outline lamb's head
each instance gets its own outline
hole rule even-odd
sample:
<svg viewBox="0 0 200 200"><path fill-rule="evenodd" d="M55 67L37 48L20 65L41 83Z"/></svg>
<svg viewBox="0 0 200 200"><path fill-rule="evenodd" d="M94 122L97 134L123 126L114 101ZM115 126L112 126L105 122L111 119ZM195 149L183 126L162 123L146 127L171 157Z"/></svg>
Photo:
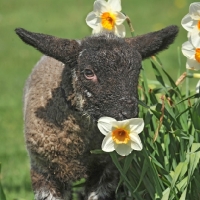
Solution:
<svg viewBox="0 0 200 200"><path fill-rule="evenodd" d="M81 112L86 113L94 119L96 120L103 116L109 116L119 120L130 118L137 117L138 113L138 97L137 90L139 74L142 60L156 54L162 50L167 48L173 41L179 29L175 26L170 26L159 31L150 33L132 38L120 38L110 33L101 34L89 37L80 41L64 39L60 39L49 35L34 33L29 32L23 29L16 29L17 33L24 42L33 46L43 53L65 63L69 67L71 68L73 89L75 96L75 107Z"/></svg>

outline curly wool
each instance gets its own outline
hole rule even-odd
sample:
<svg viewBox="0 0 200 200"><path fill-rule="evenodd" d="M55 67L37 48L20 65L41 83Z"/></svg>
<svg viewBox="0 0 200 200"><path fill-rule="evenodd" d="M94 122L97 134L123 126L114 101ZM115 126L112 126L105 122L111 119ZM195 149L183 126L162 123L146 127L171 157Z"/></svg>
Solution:
<svg viewBox="0 0 200 200"><path fill-rule="evenodd" d="M68 88L68 92L70 93L71 85L69 78L67 82L63 82L62 76L66 76L69 75L68 70L64 64L50 57L44 56L35 67L27 81L25 89L24 106L25 133L27 148L29 152L31 160L31 167L34 168L40 169L39 173L47 173L49 170L59 182L70 182L75 181L86 176L86 171L85 156L87 157L91 149L100 148L100 142L95 141L91 145L89 140L95 130L98 133L96 139L102 140L102 136L89 121L86 116L81 116L74 109L69 109L70 104L67 100L67 96L63 88ZM67 87L64 85L69 84Z"/></svg>

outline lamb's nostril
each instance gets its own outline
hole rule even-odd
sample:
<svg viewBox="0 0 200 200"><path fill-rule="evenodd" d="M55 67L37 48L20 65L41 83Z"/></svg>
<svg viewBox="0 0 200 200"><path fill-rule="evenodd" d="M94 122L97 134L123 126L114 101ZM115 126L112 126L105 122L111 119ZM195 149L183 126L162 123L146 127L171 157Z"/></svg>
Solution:
<svg viewBox="0 0 200 200"><path fill-rule="evenodd" d="M126 111L122 111L121 114L122 115L124 119L128 119L128 113Z"/></svg>
<svg viewBox="0 0 200 200"><path fill-rule="evenodd" d="M125 99L127 98L123 97L119 99L121 102L124 102L128 104L133 104L134 101L133 98Z"/></svg>
<svg viewBox="0 0 200 200"><path fill-rule="evenodd" d="M124 111L123 110L122 115L126 116L127 114L128 113Z"/></svg>
<svg viewBox="0 0 200 200"><path fill-rule="evenodd" d="M118 116L117 116L114 118L118 121L121 121L126 119L124 115L121 113L119 113Z"/></svg>
<svg viewBox="0 0 200 200"><path fill-rule="evenodd" d="M132 104L133 102L134 101L130 99L130 100L125 101L129 104Z"/></svg>

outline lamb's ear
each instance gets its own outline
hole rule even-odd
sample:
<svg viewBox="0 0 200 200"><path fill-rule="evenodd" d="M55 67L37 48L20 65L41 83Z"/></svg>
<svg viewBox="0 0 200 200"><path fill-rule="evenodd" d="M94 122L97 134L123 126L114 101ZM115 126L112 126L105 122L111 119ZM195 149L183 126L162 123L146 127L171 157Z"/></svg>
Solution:
<svg viewBox="0 0 200 200"><path fill-rule="evenodd" d="M173 25L171 26L169 26L161 30L154 32L148 33L144 35L138 36L131 38L127 38L125 39L127 43L129 43L134 48L138 50L142 57L142 59L144 59L156 54L161 51L167 48L174 40L177 35L178 31L178 27Z"/></svg>
<svg viewBox="0 0 200 200"><path fill-rule="evenodd" d="M21 28L18 28L15 30L18 36L26 43L34 47L44 54L48 56L52 57L64 63L71 63L72 65L72 62L76 61L77 57L78 54L80 50L80 46L76 40L72 40L57 38L56 37L44 34L30 32L26 30Z"/></svg>

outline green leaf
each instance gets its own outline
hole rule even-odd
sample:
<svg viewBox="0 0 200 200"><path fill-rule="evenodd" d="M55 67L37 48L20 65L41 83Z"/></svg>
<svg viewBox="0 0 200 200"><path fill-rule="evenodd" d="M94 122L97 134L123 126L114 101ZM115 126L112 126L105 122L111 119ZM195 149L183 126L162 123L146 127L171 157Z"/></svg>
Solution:
<svg viewBox="0 0 200 200"><path fill-rule="evenodd" d="M123 169L123 173L126 174L131 165L133 158L133 153L135 152L132 152L132 153L125 157L125 159ZM123 177L121 176L120 175L120 180L117 187L116 191L118 191L119 188L123 181Z"/></svg>
<svg viewBox="0 0 200 200"><path fill-rule="evenodd" d="M72 183L72 187L81 187L85 185L86 180L83 178L77 181Z"/></svg>
<svg viewBox="0 0 200 200"><path fill-rule="evenodd" d="M187 97L179 101L176 105L177 105L187 100L191 99L198 98L199 94L194 94L192 95Z"/></svg>
<svg viewBox="0 0 200 200"><path fill-rule="evenodd" d="M198 170L195 171L194 176L193 174L194 179L193 179L195 184L191 185L192 187L192 191L195 191L193 192L198 193L197 195L199 196L199 192L200 180L199 168L198 166Z"/></svg>
<svg viewBox="0 0 200 200"><path fill-rule="evenodd" d="M150 159L146 150L147 149L143 149L144 155L145 155L145 159L149 162L149 166L152 166L149 168L149 172L148 174L151 178L152 179L155 186L155 190L158 196L160 197L162 194L162 190L163 184L161 180L158 175L158 173L154 164L151 160L150 162Z"/></svg>
<svg viewBox="0 0 200 200"><path fill-rule="evenodd" d="M126 176L126 175L123 170L119 162L115 151L113 152L111 152L109 153L112 159L112 160L116 166L120 173L123 179L127 185L127 187L128 187L130 192L132 192L134 189L130 182Z"/></svg>
<svg viewBox="0 0 200 200"><path fill-rule="evenodd" d="M165 89L165 83L163 79L161 74L154 63L151 61L152 68L154 69L154 73L156 77L156 78L161 84Z"/></svg>
<svg viewBox="0 0 200 200"><path fill-rule="evenodd" d="M200 143L193 143L191 149L191 153L193 153L200 149Z"/></svg>
<svg viewBox="0 0 200 200"><path fill-rule="evenodd" d="M143 85L143 90L145 95L145 99L147 103L147 105L150 101L150 98L148 93L149 89L148 85L144 71L145 70L141 70L142 77L143 79L143 83L142 81Z"/></svg>
<svg viewBox="0 0 200 200"><path fill-rule="evenodd" d="M196 168L199 162L200 158L200 151L198 152L197 152L190 154L189 158L190 156L189 163L190 164L189 167L188 174L189 180L191 178L194 172L194 171Z"/></svg>
<svg viewBox="0 0 200 200"><path fill-rule="evenodd" d="M145 103L140 100L138 100L139 105L143 106L145 108L149 109L150 107L145 104Z"/></svg>
<svg viewBox="0 0 200 200"><path fill-rule="evenodd" d="M104 152L104 151L100 149L95 149L97 150L91 150L90 153L93 154L107 154L107 152Z"/></svg>
<svg viewBox="0 0 200 200"><path fill-rule="evenodd" d="M169 189L174 189L176 186L176 181L177 183L179 176L181 179L181 175L182 177L186 172L187 167L188 163L189 162L180 162L177 167L176 166L173 176L172 174L172 179L171 188Z"/></svg>
<svg viewBox="0 0 200 200"><path fill-rule="evenodd" d="M181 192L185 189L187 185L188 177L186 177L182 180L176 185L180 192Z"/></svg>
<svg viewBox="0 0 200 200"><path fill-rule="evenodd" d="M170 190L170 188L168 188L164 191L163 191L162 195L163 193L163 195L161 200L169 200Z"/></svg>
<svg viewBox="0 0 200 200"><path fill-rule="evenodd" d="M157 119L160 119L161 115L161 112L158 112L156 108L157 107L151 107L150 110L154 115L154 117L155 115Z"/></svg>
<svg viewBox="0 0 200 200"><path fill-rule="evenodd" d="M155 60L162 68L163 66L163 65L161 61L157 55L155 55L156 60Z"/></svg>
<svg viewBox="0 0 200 200"><path fill-rule="evenodd" d="M186 193L187 195L186 191L187 193L187 187L183 192L180 198L180 200L185 200L186 198Z"/></svg>
<svg viewBox="0 0 200 200"><path fill-rule="evenodd" d="M200 120L200 100L198 100L194 105L191 111L192 122L193 122L195 129L196 129L200 130L200 122L199 124Z"/></svg>
<svg viewBox="0 0 200 200"><path fill-rule="evenodd" d="M187 108L181 112L177 114L179 115L176 116L176 120L177 119L180 117L189 110L192 108L190 107Z"/></svg>
<svg viewBox="0 0 200 200"><path fill-rule="evenodd" d="M140 179L137 186L133 192L134 194L136 192L140 185L143 180L144 177L149 167L147 160L145 159L142 169L140 177Z"/></svg>
<svg viewBox="0 0 200 200"><path fill-rule="evenodd" d="M152 118L152 114L148 111L145 117L144 121L145 125L151 124L150 123Z"/></svg>

